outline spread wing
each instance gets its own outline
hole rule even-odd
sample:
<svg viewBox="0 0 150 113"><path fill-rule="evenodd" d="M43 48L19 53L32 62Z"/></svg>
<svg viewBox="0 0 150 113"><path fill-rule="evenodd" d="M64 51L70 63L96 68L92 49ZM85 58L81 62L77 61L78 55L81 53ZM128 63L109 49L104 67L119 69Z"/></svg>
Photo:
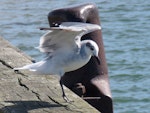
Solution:
<svg viewBox="0 0 150 113"><path fill-rule="evenodd" d="M50 53L52 54L58 51L74 50L79 51L81 46L80 44L81 38L83 35L96 30L101 29L101 27L99 25L91 24L76 22L64 22L58 27L45 28L46 30L50 30L40 38L40 42L39 47L38 47L40 51L46 53Z"/></svg>

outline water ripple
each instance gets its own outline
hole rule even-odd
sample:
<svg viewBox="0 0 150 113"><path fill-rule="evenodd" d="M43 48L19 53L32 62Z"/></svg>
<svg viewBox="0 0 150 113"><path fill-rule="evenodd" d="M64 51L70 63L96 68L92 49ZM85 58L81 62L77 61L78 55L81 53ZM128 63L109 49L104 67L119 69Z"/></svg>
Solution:
<svg viewBox="0 0 150 113"><path fill-rule="evenodd" d="M150 50L149 36L150 36L150 20L150 2L141 0L126 0L122 1L118 0L114 1L102 0L82 0L84 1L76 0L67 0L62 2L61 0L43 0L45 1L37 0L31 0L33 1L25 0L1 0L0 5L0 35L7 39L13 44L21 49L33 57L38 60L43 58L40 52L34 49L38 44L39 38L46 32L36 29L42 27L49 27L47 17L48 12L55 8L65 7L65 6L83 3L88 2L94 2L98 6L101 21L102 29L107 61L109 70L110 81L111 87L114 103L115 113L147 113L150 111L149 107L150 97L149 83L150 83L149 75L150 65L149 67L150 62L149 58L150 54L149 50Z"/></svg>

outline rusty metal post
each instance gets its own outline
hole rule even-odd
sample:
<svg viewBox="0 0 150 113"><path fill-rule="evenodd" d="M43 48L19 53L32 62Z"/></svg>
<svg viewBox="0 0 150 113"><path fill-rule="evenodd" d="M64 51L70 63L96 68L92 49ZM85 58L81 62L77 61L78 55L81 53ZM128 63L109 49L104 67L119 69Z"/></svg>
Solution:
<svg viewBox="0 0 150 113"><path fill-rule="evenodd" d="M94 58L91 58L91 59L88 64L81 68L72 72L66 73L63 77L62 79L65 85L76 93L84 99L84 97L86 101L97 109L102 113L113 113L113 105L112 100L109 83L108 70L106 62L105 54L102 36L102 32L99 30L100 31L95 31L86 35L82 37L82 40L89 39L93 40L98 44L100 52L99 51L99 56L101 61L101 65L98 65ZM48 17L49 23L51 27L66 21L75 22L82 22L96 24L100 24L99 16L97 8L94 4L84 4L82 5L65 8L58 9L51 11L48 15ZM101 97L99 98L96 97Z"/></svg>

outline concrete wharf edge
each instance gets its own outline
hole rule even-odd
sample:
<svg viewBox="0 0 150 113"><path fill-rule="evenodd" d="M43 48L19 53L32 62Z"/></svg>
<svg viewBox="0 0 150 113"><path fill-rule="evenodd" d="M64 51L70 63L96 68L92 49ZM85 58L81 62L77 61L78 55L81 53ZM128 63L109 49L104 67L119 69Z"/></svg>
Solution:
<svg viewBox="0 0 150 113"><path fill-rule="evenodd" d="M69 103L66 103L61 96L62 94L59 84L59 77L55 75L43 76L38 75L34 75L28 71L22 71L19 73L15 73L13 70L14 67L18 67L31 63L31 58L22 52L17 48L11 45L8 41L1 37L0 38L0 113L100 113L97 110L80 98L75 94L67 88L65 86L65 90L67 95L73 102Z"/></svg>

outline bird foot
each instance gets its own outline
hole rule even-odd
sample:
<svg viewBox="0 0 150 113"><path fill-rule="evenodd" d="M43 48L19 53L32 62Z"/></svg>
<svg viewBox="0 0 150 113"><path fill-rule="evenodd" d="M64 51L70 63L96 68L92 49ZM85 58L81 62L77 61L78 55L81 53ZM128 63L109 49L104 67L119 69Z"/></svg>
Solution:
<svg viewBox="0 0 150 113"><path fill-rule="evenodd" d="M68 103L75 102L71 100L66 96L66 95L63 95L63 99Z"/></svg>

